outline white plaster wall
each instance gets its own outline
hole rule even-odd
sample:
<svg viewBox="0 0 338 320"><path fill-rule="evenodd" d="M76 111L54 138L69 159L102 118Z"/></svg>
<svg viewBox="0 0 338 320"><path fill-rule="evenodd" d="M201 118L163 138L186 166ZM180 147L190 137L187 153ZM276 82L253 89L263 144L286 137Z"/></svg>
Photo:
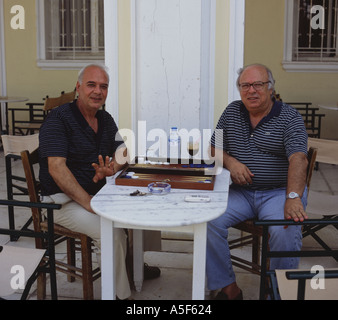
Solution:
<svg viewBox="0 0 338 320"><path fill-rule="evenodd" d="M6 69L5 50L5 39L4 12L4 4L3 0L0 0L0 95L6 96L7 95L6 74ZM1 120L0 126L2 131L2 129L5 124L5 115L6 117L5 108L5 104L0 104Z"/></svg>
<svg viewBox="0 0 338 320"><path fill-rule="evenodd" d="M136 0L136 7L136 103L137 119L147 121L147 131L156 128L160 128L168 132L171 126L176 126L180 129L184 128L188 130L200 127L201 59L201 0Z"/></svg>

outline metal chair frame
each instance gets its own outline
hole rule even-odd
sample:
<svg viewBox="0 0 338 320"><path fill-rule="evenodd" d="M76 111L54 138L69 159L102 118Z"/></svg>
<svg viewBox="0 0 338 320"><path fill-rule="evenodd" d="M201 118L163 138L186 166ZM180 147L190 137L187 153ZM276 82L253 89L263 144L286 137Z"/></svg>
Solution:
<svg viewBox="0 0 338 320"><path fill-rule="evenodd" d="M48 258L46 263L42 264L37 268L35 272L30 278L27 282L21 298L23 300L27 299L30 290L32 285L35 281L40 273L49 273L50 275L51 296L52 300L57 300L57 290L56 277L55 258L54 235L54 226L53 211L61 208L61 205L55 204L47 204L27 202L11 200L0 200L0 206L17 207L38 208L47 210L48 226L48 232L37 232L26 230L20 230L6 229L0 228L0 234L8 235L10 236L19 237L40 238L46 240L47 244L47 248L45 256Z"/></svg>
<svg viewBox="0 0 338 320"><path fill-rule="evenodd" d="M259 226L263 228L262 242L261 263L260 295L260 300L264 300L267 294L266 289L267 271L267 262L269 258L282 257L332 257L337 260L338 254L338 250L328 250L324 249L320 250L289 251L271 251L268 247L269 235L268 228L271 226L288 226L297 225L301 226L312 225L338 225L338 219L333 219L329 220L323 219L310 219L302 222L295 222L292 220L274 220L258 221L254 221L254 225Z"/></svg>
<svg viewBox="0 0 338 320"><path fill-rule="evenodd" d="M26 136L20 136L2 135L2 139L5 158L6 175L7 197L8 200L17 200L13 197L20 196L28 196L28 190L26 184L21 184L21 182L25 183L26 181L25 177L13 173L12 164L16 161L21 161L21 157L20 152L22 151L21 148L25 148L34 149L38 144L38 136L32 136L34 135ZM11 206L8 207L8 212L9 228L14 230L15 228L14 208ZM32 222L32 218L30 217L22 228L22 230L26 230ZM19 240L15 236L11 236L11 241Z"/></svg>

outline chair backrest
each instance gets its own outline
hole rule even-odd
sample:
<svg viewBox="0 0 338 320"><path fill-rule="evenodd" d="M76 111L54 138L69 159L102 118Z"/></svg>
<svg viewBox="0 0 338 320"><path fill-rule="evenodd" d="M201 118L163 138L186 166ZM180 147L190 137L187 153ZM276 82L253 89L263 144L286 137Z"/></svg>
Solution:
<svg viewBox="0 0 338 320"><path fill-rule="evenodd" d="M276 91L274 91L273 94L274 99L277 101L281 101L282 102L283 101L279 93L276 93Z"/></svg>
<svg viewBox="0 0 338 320"><path fill-rule="evenodd" d="M63 91L59 97L53 98L46 97L45 99L44 110L47 111L67 103L70 103L74 101L76 96L76 92L75 90L67 93L65 93Z"/></svg>
<svg viewBox="0 0 338 320"><path fill-rule="evenodd" d="M317 149L312 147L310 147L308 151L308 160L307 177L306 183L307 185L308 191L309 193L310 185L311 181L313 172L316 162L317 153Z"/></svg>
<svg viewBox="0 0 338 320"><path fill-rule="evenodd" d="M29 279L35 272L43 257L45 253L45 250L32 248L23 248L12 246L8 246L4 245L6 246L0 247L4 250L0 250L0 297L5 297L14 294L16 290L15 286L11 285L11 281L13 277L13 275L10 271L13 266L19 265L23 268L25 275L25 279Z"/></svg>
<svg viewBox="0 0 338 320"><path fill-rule="evenodd" d="M7 135L3 135L1 136L3 145L4 153L5 156L10 155L8 154L19 156L21 155L21 151L26 150L30 151L31 152L38 148L39 142L39 134L34 134L32 135L21 136Z"/></svg>
<svg viewBox="0 0 338 320"><path fill-rule="evenodd" d="M38 133L33 135L21 136L8 135L4 135L0 138L2 138L3 147L5 158L6 172L7 194L8 199L12 200L14 196L19 195L27 195L27 189L21 182L25 182L25 178L19 173L15 173L12 169L13 160L19 160L21 157L21 151L26 150L32 151L38 148L39 142L39 137ZM10 219L14 221L14 208L9 206L9 213Z"/></svg>
<svg viewBox="0 0 338 320"><path fill-rule="evenodd" d="M46 204L8 200L0 200L0 206L26 208L39 207L47 210L48 230L44 230L44 232L38 233L31 230L0 228L0 235L9 235L16 238L23 237L44 239L48 244L48 249L46 253L48 254L48 264L45 263L36 270L38 273L43 272L49 273L52 299L57 301L57 289L56 280L55 259L54 231L53 214L53 210L59 210L62 206L50 203ZM26 264L29 263L30 265L33 263L35 252L46 252L45 247L43 251L34 249L22 248L21 249L15 248L12 244L7 248L10 250L7 257L3 256L4 250L1 253L1 246L0 249L0 265L3 263L10 262L6 272L3 272L0 266L0 278L8 276L6 283L8 286L13 278L13 274L10 273L11 267L16 265L23 266L24 270L24 282L26 282L26 287L22 294L21 299L27 299L31 287L37 276L36 271L30 279L29 270ZM0 280L0 292L5 289ZM13 256L17 255L18 260ZM36 262L39 263L39 259L37 258ZM0 209L0 213L5 210Z"/></svg>
<svg viewBox="0 0 338 320"><path fill-rule="evenodd" d="M39 193L39 184L35 177L34 168L34 164L37 164L39 161L38 152L38 148L31 153L26 150L21 152L21 157L26 179L29 198L30 202L36 203L40 202ZM37 208L32 208L32 216L34 228L34 232L41 232L41 226L42 218L41 209ZM41 239L35 239L36 243L36 248L42 248L44 247L43 243Z"/></svg>
<svg viewBox="0 0 338 320"><path fill-rule="evenodd" d="M321 139L313 138L308 138L308 142L309 146L317 149L318 153L316 161L319 162L331 164L338 165L338 141L332 140Z"/></svg>

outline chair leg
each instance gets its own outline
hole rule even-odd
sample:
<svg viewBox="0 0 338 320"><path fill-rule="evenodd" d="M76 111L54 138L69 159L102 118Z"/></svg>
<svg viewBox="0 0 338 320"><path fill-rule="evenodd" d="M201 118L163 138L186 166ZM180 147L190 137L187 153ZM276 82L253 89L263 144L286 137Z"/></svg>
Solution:
<svg viewBox="0 0 338 320"><path fill-rule="evenodd" d="M38 275L37 282L37 299L40 300L45 300L46 296L46 275L45 273L41 273Z"/></svg>
<svg viewBox="0 0 338 320"><path fill-rule="evenodd" d="M127 277L128 275L129 284L132 289L135 289L134 285L133 276L133 230L131 229L127 229L129 230L125 230L125 231L127 235L127 246L126 261Z"/></svg>
<svg viewBox="0 0 338 320"><path fill-rule="evenodd" d="M67 261L68 265L74 266L76 265L75 246L75 239L69 238L67 240ZM76 278L70 275L67 275L67 278L68 282L74 282ZM71 271L71 270L69 271L75 274L75 271Z"/></svg>
<svg viewBox="0 0 338 320"><path fill-rule="evenodd" d="M252 252L252 261L254 265L251 267L255 270L259 272L260 272L259 267L258 268L260 261L260 236L254 235L253 234Z"/></svg>
<svg viewBox="0 0 338 320"><path fill-rule="evenodd" d="M92 260L91 239L87 237L82 237L81 241L82 263L82 272L83 290L84 300L94 300L93 285L92 262Z"/></svg>
<svg viewBox="0 0 338 320"><path fill-rule="evenodd" d="M266 280L268 268L268 252L269 248L268 241L269 237L268 228L267 226L263 226L262 246L261 261L261 269L260 290L260 300L262 300L266 299L266 287L267 283Z"/></svg>
<svg viewBox="0 0 338 320"><path fill-rule="evenodd" d="M7 199L9 200L13 200L13 195L12 174L12 170L11 163L12 161L10 157L6 155L5 160L6 171L7 191ZM13 230L15 229L14 212L14 207L8 206L8 213L9 229ZM17 237L11 235L10 237L10 241L17 241Z"/></svg>

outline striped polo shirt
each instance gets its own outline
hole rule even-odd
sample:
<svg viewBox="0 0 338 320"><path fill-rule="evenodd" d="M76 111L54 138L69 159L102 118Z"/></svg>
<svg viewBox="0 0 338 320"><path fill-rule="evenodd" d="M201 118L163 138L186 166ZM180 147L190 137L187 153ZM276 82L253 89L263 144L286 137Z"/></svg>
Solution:
<svg viewBox="0 0 338 320"><path fill-rule="evenodd" d="M289 164L288 159L291 155L297 152L302 152L307 155L307 134L303 119L296 109L282 102L276 101L269 115L262 119L260 123L253 129L249 118L249 114L242 101L235 101L228 106L221 116L211 140L211 145L216 148L226 151L228 154L247 166L254 175L253 184L246 188L256 190L264 190L282 187L286 187L287 183L288 167Z"/></svg>
<svg viewBox="0 0 338 320"><path fill-rule="evenodd" d="M92 180L96 172L91 163L98 163L98 155L111 157L119 146L124 143L118 134L118 129L114 120L108 112L101 110L97 112L96 116L98 120L98 131L96 134L82 115L75 102L61 106L52 110L45 121L40 130L39 137L39 147L40 167L39 178L41 183L42 195L52 195L62 192L48 173L48 157L62 157L67 159L66 164L79 183L88 193L93 195L97 193L105 183L105 178L96 184Z"/></svg>

